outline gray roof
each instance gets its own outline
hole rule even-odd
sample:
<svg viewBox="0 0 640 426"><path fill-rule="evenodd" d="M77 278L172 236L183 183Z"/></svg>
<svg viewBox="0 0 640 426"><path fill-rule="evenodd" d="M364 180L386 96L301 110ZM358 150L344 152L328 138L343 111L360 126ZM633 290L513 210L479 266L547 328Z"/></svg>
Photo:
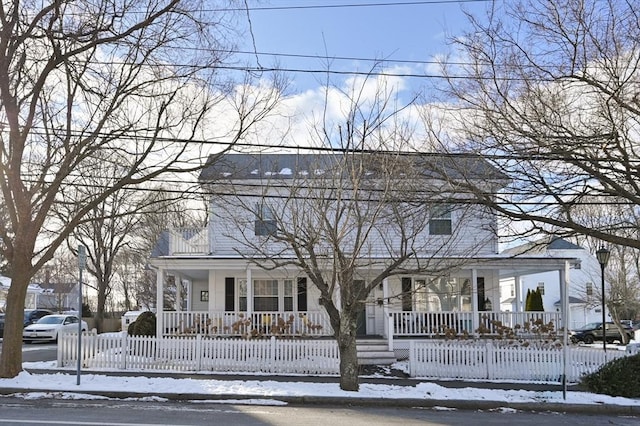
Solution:
<svg viewBox="0 0 640 426"><path fill-rule="evenodd" d="M335 168L339 161L343 161L346 156L353 156L354 160L364 162L366 167L364 172L374 178L384 163L407 161L411 164L415 165L424 177L439 178L443 176L453 179L467 178L476 179L493 179L506 180L506 176L492 166L485 160L478 156L419 154L397 154L381 152L347 153L341 151L336 153L310 154L270 154L266 153L250 154L234 153L210 156L199 178L202 183L222 179L226 180L270 178L287 179L303 176L307 178L320 177L327 171Z"/></svg>
<svg viewBox="0 0 640 426"><path fill-rule="evenodd" d="M502 253L506 255L531 254L538 254L547 252L549 250L584 250L583 248L564 239L550 236L534 242L527 243L504 250Z"/></svg>
<svg viewBox="0 0 640 426"><path fill-rule="evenodd" d="M569 296L569 301L568 299L569 304L586 304L587 302L577 297L571 296ZM561 300L559 300L554 303L554 306L560 306L561 302Z"/></svg>

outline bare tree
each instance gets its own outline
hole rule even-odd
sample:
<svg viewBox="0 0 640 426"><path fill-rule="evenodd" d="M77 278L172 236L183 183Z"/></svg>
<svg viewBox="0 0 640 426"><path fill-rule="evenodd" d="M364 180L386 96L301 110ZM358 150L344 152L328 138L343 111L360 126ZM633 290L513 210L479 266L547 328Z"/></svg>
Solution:
<svg viewBox="0 0 640 426"><path fill-rule="evenodd" d="M432 179L423 157L400 152L409 137L396 125L386 127L401 110L393 108L387 93L381 87L373 97L363 95L372 87L364 81L360 90L353 90L345 98L346 119L343 126L333 126L326 120L311 132L319 138L315 143L328 149L326 153L272 156L247 154L246 170L237 170L223 159L200 179L213 181L208 190L212 195L212 214L216 223L225 224L224 237L234 240L237 253L258 267L267 270L295 270L307 276L320 293L320 303L327 313L340 353L340 388L354 392L359 390L356 339L357 319L373 290L389 277L400 274L423 274L443 276L460 266L478 250L493 242L493 232L474 232L471 217L484 227L493 225L492 219L476 206L466 203L465 195L457 192L451 180ZM466 226L447 230L440 235L428 226L435 224L432 219L445 217L452 213ZM449 162L447 158L432 157L431 161ZM394 146L394 151L384 150Z"/></svg>
<svg viewBox="0 0 640 426"><path fill-rule="evenodd" d="M640 201L638 143L640 76L640 16L634 2L611 0L528 0L491 3L486 17L470 17L471 30L453 41L459 60L445 65L444 72L449 82L445 91L450 108L441 128L449 130L433 134L441 149L456 155L463 153L479 154L511 179L511 183L497 197L469 182L466 186L484 203L511 221L518 238L542 232L560 236L585 235L617 245L640 248L637 215ZM584 215L582 209L586 204L603 208L599 215Z"/></svg>
<svg viewBox="0 0 640 426"><path fill-rule="evenodd" d="M114 264L116 270L114 278L119 285L120 290L124 299L125 309L130 310L138 307L151 308L155 306L156 298L156 271L148 268L148 260L158 245L166 241L167 229L199 229L206 226L206 206L203 202L202 194L191 194L175 193L168 191L159 190L154 192L152 209L148 211L142 210L137 212L139 219L130 233L130 242L119 254ZM172 294L163 306L172 306L176 303L175 292L167 291ZM181 292L185 295L186 291Z"/></svg>
<svg viewBox="0 0 640 426"><path fill-rule="evenodd" d="M621 335L624 341L622 343L627 343L627 335L621 320L635 320L640 319L640 252L636 249L623 246L615 246L611 249L613 253L605 271L606 280L609 285L609 290L605 298L605 302L613 321L619 329ZM601 290L597 292L601 296Z"/></svg>
<svg viewBox="0 0 640 426"><path fill-rule="evenodd" d="M0 377L14 377L22 370L21 336L22 312L28 284L33 275L47 262L85 215L117 191L138 185L167 173L194 169L202 166L202 146L193 142L213 131L211 114L216 113L216 124L224 133L211 134L211 140L224 142L221 151L244 137L253 124L270 111L277 99L276 87L263 85L256 94L248 80L235 87L219 78L217 70L228 48L223 44L233 39L227 17L211 9L206 2L173 0L92 0L81 2L60 1L37 3L13 0L0 5L0 138L0 190L3 202L2 215L8 219L0 223L0 254L7 260L13 283L8 294L3 350L0 356ZM121 166L117 175L110 178L100 190L80 202L72 197L75 188L85 185L84 177L94 174L95 161L108 161ZM59 203L74 207L62 221L52 217L51 213Z"/></svg>
<svg viewBox="0 0 640 426"><path fill-rule="evenodd" d="M112 282L116 273L118 261L122 252L135 243L135 232L144 220L144 215L153 214L163 201L153 192L123 188L109 195L105 200L98 204L84 216L84 220L74 228L68 240L71 252L76 252L77 243L86 247L87 262L86 266L87 272L95 278L95 289L97 293L97 301L95 315L97 331L101 333L107 300L112 296L113 289ZM102 177L86 177L85 183L92 183L78 190L79 194L93 194L96 188L101 188ZM68 211L63 207L61 214L61 219L68 216ZM83 196L76 199L85 199L90 197ZM104 173L105 168L97 168Z"/></svg>
<svg viewBox="0 0 640 426"><path fill-rule="evenodd" d="M70 252L60 250L56 253L56 257L46 264L33 278L43 289L47 295L39 295L38 300L38 308L43 308L50 309L56 312L60 312L71 309L70 298L73 290L77 288L78 280L78 271L76 259Z"/></svg>

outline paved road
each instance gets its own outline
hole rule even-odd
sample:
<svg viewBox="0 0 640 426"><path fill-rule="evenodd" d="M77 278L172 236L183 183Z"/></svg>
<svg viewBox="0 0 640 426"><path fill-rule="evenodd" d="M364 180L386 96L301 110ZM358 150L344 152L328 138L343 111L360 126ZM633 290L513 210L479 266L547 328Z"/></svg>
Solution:
<svg viewBox="0 0 640 426"><path fill-rule="evenodd" d="M57 343L38 342L36 343L27 344L23 343L22 351L23 362L29 362L52 361L57 359ZM2 350L2 339L0 339L0 353Z"/></svg>
<svg viewBox="0 0 640 426"><path fill-rule="evenodd" d="M98 401L40 400L24 400L17 398L1 398L0 403L0 426L11 425L93 425L147 426L164 425L184 426L201 425L273 425L291 426L310 425L338 425L361 426L384 425L459 425L463 424L498 425L586 425L637 425L639 419L619 416L522 412L512 410L478 411L391 407L309 406L282 406L226 404L203 402L145 401L125 401L103 400Z"/></svg>

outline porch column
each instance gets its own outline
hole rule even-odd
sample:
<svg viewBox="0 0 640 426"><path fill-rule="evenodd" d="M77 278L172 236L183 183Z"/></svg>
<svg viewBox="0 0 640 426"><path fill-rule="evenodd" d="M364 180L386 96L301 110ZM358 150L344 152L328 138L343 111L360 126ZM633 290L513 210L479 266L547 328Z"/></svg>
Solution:
<svg viewBox="0 0 640 426"><path fill-rule="evenodd" d="M570 261L564 261L564 270L559 270L560 279L561 307L562 305L561 315L563 326L563 363L562 361L563 369L562 381L563 389L563 396L566 400L567 386L567 367L568 345L569 342L568 337L568 328L569 320L568 315L569 307L568 298Z"/></svg>
<svg viewBox="0 0 640 426"><path fill-rule="evenodd" d="M384 278L382 282L383 298L383 307L384 329L384 333L385 337L392 338L393 330L389 330L389 323L388 319L389 313L389 297L388 278Z"/></svg>
<svg viewBox="0 0 640 426"><path fill-rule="evenodd" d="M562 325L564 329L564 335L566 335L570 325L569 310L569 299L568 295L569 283L569 270L570 266L568 261L566 261L564 269L559 270L560 295L561 303L561 324L556 324L556 328L558 328ZM566 339L563 343L567 344Z"/></svg>
<svg viewBox="0 0 640 426"><path fill-rule="evenodd" d="M522 280L521 276L517 275L514 277L515 295L515 312L519 312L523 311L522 294Z"/></svg>
<svg viewBox="0 0 640 426"><path fill-rule="evenodd" d="M252 276L252 272L251 268L247 268L246 275L247 283L247 316L250 317L253 312L253 291Z"/></svg>
<svg viewBox="0 0 640 426"><path fill-rule="evenodd" d="M471 302L473 315L472 318L472 330L478 330L479 326L479 315L478 296L477 273L477 269L473 268L471 271L472 293L472 297Z"/></svg>
<svg viewBox="0 0 640 426"><path fill-rule="evenodd" d="M186 300L187 298L186 308L187 312L192 310L192 296L191 298L192 290L191 292L193 284L191 280L186 280L187 284L186 289Z"/></svg>
<svg viewBox="0 0 640 426"><path fill-rule="evenodd" d="M174 277L174 281L176 286L176 303L175 310L179 312L182 311L182 279L180 275L175 273Z"/></svg>
<svg viewBox="0 0 640 426"><path fill-rule="evenodd" d="M207 305L207 310L210 311L215 309L217 303L223 303L224 299L224 292L222 301L218 301L217 298L215 283L216 283L216 270L209 270L208 275L208 284L207 288L209 292L209 300ZM219 304L217 305L222 306L222 310L225 307Z"/></svg>
<svg viewBox="0 0 640 426"><path fill-rule="evenodd" d="M163 315L164 306L163 305L164 281L164 277L165 271L161 268L156 269L156 336L161 337L165 334L163 332L164 328L163 321L164 320Z"/></svg>

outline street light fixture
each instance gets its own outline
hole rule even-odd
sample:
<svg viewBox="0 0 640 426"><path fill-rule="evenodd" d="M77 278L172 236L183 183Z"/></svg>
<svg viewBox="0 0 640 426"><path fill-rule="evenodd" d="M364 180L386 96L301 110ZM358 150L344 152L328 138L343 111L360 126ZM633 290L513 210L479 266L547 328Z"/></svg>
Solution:
<svg viewBox="0 0 640 426"><path fill-rule="evenodd" d="M601 269L601 281L602 303L602 317L603 339L603 349L606 354L606 328L605 305L605 269L610 257L610 251L603 246L596 251L596 257L600 265Z"/></svg>

